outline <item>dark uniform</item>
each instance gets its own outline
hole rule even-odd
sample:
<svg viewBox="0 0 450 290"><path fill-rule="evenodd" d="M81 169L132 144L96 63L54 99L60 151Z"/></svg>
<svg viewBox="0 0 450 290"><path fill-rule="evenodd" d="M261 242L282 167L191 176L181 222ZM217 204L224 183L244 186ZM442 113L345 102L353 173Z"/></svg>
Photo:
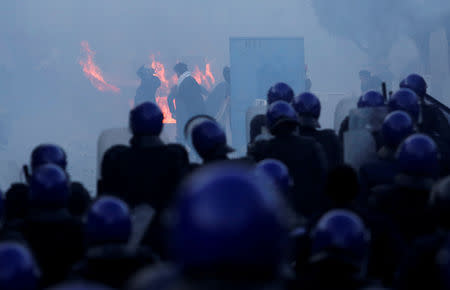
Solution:
<svg viewBox="0 0 450 290"><path fill-rule="evenodd" d="M419 131L428 135L435 141L439 148L441 155L441 176L447 176L450 172L450 128L449 121L442 111L441 111L437 105L424 103L422 101L421 108L422 119L419 125Z"/></svg>
<svg viewBox="0 0 450 290"><path fill-rule="evenodd" d="M410 242L421 235L429 234L433 229L433 225L428 210L428 204L431 188L433 184L433 180L427 178L413 177L401 174L395 178L395 184L388 186L380 186L373 189L373 195L371 199L371 207L381 214L388 217L397 228L399 233L406 242Z"/></svg>
<svg viewBox="0 0 450 290"><path fill-rule="evenodd" d="M28 196L29 190L29 186L22 183L13 183L6 193L6 206L7 222L9 226L20 227L20 225L28 214L29 208L29 200ZM92 199L86 188L79 182L71 182L70 187L70 193L68 205L68 209L70 214L75 217L81 217L86 211L91 203Z"/></svg>
<svg viewBox="0 0 450 290"><path fill-rule="evenodd" d="M443 245L449 240L448 232L439 232L435 234L423 237L415 241L413 245L405 256L400 265L395 285L397 289L405 290L424 289L441 289L440 276L439 270L436 263L438 253Z"/></svg>
<svg viewBox="0 0 450 290"><path fill-rule="evenodd" d="M250 146L248 150L248 156L252 158L256 161L260 161L264 159L271 158L277 159L283 162L289 169L292 175L294 182L293 193L290 199L294 209L303 216L310 216L319 211L324 205L323 185L328 167L325 154L321 145L316 142L312 139L293 135L288 135L278 136L269 140L258 141Z"/></svg>
<svg viewBox="0 0 450 290"><path fill-rule="evenodd" d="M187 72L185 74L180 76L180 80L175 92L171 92L171 98L175 99L176 107L177 131L177 135L179 142L183 137L183 130L185 125L190 118L199 115L206 114L206 107L202 95L202 89L193 77ZM169 98L169 102L172 102L173 100Z"/></svg>
<svg viewBox="0 0 450 290"><path fill-rule="evenodd" d="M101 182L105 192L113 194L124 200L130 207L134 207L140 204L145 203L149 205L158 211L166 208L170 202L173 194L180 181L186 173L189 167L189 163L186 150L182 146L176 145L167 145L162 142L159 137L145 136L135 136L130 140L131 146L126 149L120 146L111 148L111 151L119 151L118 155L116 159L118 163L110 162L112 168L108 168L105 163L102 167L107 171L110 178L120 178L120 180L111 180L107 178ZM110 155L108 151L105 156Z"/></svg>
<svg viewBox="0 0 450 290"><path fill-rule="evenodd" d="M83 233L81 221L71 216L67 209L47 210L32 209L25 220L23 232L25 238L33 253L42 272L42 284L46 286L63 281L68 274L73 264L81 258L83 254Z"/></svg>
<svg viewBox="0 0 450 290"><path fill-rule="evenodd" d="M361 188L361 194L359 198L359 202L363 205L367 205L368 199L370 195L371 189L377 186L382 185L389 185L394 183L394 179L399 173L399 169L397 164L394 158L395 152L391 149L386 148L388 147L383 147L378 153L377 159L373 160L362 165L359 171L360 182Z"/></svg>
<svg viewBox="0 0 450 290"><path fill-rule="evenodd" d="M421 236L431 234L434 229L428 210L429 193L431 188L432 183L428 179L420 178L414 178L403 175L398 175L395 180L395 184L379 186L375 187L370 201L372 225L375 230L378 237L375 241L372 249L371 264L371 272L382 278L386 281L392 282L397 266L412 245L414 240Z"/></svg>
<svg viewBox="0 0 450 290"><path fill-rule="evenodd" d="M301 136L310 137L317 141L320 145L321 144L327 156L328 164L330 169L334 168L339 165L342 164L343 160L342 151L342 147L341 143L333 130L325 129L327 130L317 130L311 127L304 127L300 126L299 133Z"/></svg>
<svg viewBox="0 0 450 290"><path fill-rule="evenodd" d="M421 106L422 120L420 126L423 133L427 134L432 137L437 135L448 142L450 141L450 126L448 120L444 114L437 105L422 102Z"/></svg>
<svg viewBox="0 0 450 290"><path fill-rule="evenodd" d="M118 245L112 244L95 247L88 249L83 260L79 262L75 265L69 278L74 279L80 279L98 282L112 287L121 289L131 276L139 270L156 262L156 259L148 248L141 247L136 251L130 251L123 245Z"/></svg>

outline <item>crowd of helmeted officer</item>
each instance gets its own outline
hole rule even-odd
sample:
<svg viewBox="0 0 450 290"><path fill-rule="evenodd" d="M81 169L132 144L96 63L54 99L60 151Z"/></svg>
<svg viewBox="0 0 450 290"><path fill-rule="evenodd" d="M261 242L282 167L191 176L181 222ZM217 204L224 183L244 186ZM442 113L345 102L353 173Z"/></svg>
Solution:
<svg viewBox="0 0 450 290"><path fill-rule="evenodd" d="M358 168L345 164L343 156L343 137L350 128L348 119L342 123L340 134L320 129L321 102L312 92L296 95L288 85L279 83L270 88L267 97L267 113L252 120L251 140L245 157L231 159L225 132L215 120L206 118L196 123L190 131L192 146L203 162L190 162L187 147L178 144L165 144L160 137L163 129L163 114L155 103L144 103L134 108L129 114L129 126L132 136L128 146L118 145L111 147L103 157L96 198L92 198L82 184L72 181L67 170L67 158L63 149L53 144L41 144L33 150L26 184L12 184L0 200L1 227L0 232L0 289L75 289L79 290L108 289L251 289L450 289L450 187L448 153L450 128L447 119L437 106L426 102L427 85L421 76L411 74L400 85L400 89L387 99L377 91L369 91L359 99L358 108L385 108L389 111L379 130L371 132L377 144L376 156Z"/></svg>

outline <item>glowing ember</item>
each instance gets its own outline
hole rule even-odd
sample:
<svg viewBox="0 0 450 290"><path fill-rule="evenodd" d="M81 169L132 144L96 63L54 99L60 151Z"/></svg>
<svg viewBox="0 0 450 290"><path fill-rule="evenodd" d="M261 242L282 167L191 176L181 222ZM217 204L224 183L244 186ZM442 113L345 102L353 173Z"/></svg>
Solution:
<svg viewBox="0 0 450 290"><path fill-rule="evenodd" d="M92 85L100 91L104 92L107 91L111 91L115 93L119 93L120 89L108 83L104 78L101 70L94 62L94 58L95 52L91 50L87 41L81 41L81 45L84 55L84 56L79 62L83 69L84 74L90 81Z"/></svg>
<svg viewBox="0 0 450 290"><path fill-rule="evenodd" d="M194 77L199 84L203 86L208 90L211 90L213 86L215 83L215 79L212 73L211 72L210 65L208 62L205 67L205 73L204 73L200 70L198 66L194 66L196 67L192 73L192 77Z"/></svg>

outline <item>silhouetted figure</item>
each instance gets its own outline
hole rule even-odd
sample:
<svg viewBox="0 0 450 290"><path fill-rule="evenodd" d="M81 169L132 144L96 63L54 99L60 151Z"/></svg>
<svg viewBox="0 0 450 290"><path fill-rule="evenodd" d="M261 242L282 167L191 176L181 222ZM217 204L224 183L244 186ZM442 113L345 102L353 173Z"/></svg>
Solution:
<svg viewBox="0 0 450 290"><path fill-rule="evenodd" d="M202 93L203 91L201 87L191 75L191 73L188 69L187 65L183 63L179 63L175 65L174 70L177 74L178 78L178 83L176 88L173 88L168 101L172 103L174 98L176 105L177 133L178 142L182 141L183 137L183 130L185 125L189 119L197 115L206 114L206 108Z"/></svg>
<svg viewBox="0 0 450 290"><path fill-rule="evenodd" d="M143 65L138 69L137 74L141 80L141 84L136 91L135 102L135 106L139 105L145 102L151 102L155 101L155 96L157 89L161 86L161 82L159 78L153 74L156 72L151 68L147 68Z"/></svg>

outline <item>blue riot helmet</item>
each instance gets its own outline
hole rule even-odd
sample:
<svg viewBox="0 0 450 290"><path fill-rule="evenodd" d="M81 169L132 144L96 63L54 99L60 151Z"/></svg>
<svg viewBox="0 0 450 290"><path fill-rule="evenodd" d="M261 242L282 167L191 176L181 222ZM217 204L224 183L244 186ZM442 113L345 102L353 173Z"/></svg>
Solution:
<svg viewBox="0 0 450 290"><path fill-rule="evenodd" d="M384 143L387 147L391 148L396 149L400 143L410 135L414 133L414 124L410 116L406 112L402 111L394 111L387 115L383 123L381 133Z"/></svg>
<svg viewBox="0 0 450 290"><path fill-rule="evenodd" d="M296 112L292 106L288 103L284 101L276 101L270 105L267 111L266 116L266 120L268 128L272 134L277 135L284 132L291 133L298 125L298 117Z"/></svg>
<svg viewBox="0 0 450 290"><path fill-rule="evenodd" d="M381 107L385 105L384 100L384 96L378 92L373 90L367 92L362 96L361 96L358 102L358 106L359 108L372 107Z"/></svg>
<svg viewBox="0 0 450 290"><path fill-rule="evenodd" d="M217 157L225 157L229 153L235 151L227 145L226 135L224 131L218 123L213 120L205 119L195 124L191 131L192 144L199 155L201 157L205 160L206 159L213 159Z"/></svg>
<svg viewBox="0 0 450 290"><path fill-rule="evenodd" d="M45 164L54 164L60 166L64 171L67 166L67 158L66 154L62 148L56 145L50 144L41 144L35 148L32 152L31 157L31 167L33 171L38 167Z"/></svg>
<svg viewBox="0 0 450 290"><path fill-rule="evenodd" d="M109 243L126 243L129 239L131 234L132 226L130 211L125 202L115 197L105 196L96 201L88 212L85 228L86 240L89 245L95 245Z"/></svg>
<svg viewBox="0 0 450 290"><path fill-rule="evenodd" d="M145 102L131 110L129 117L129 126L131 131L133 135L138 136L159 136L162 131L163 127L163 122L164 116L158 105L151 102Z"/></svg>
<svg viewBox="0 0 450 290"><path fill-rule="evenodd" d="M332 210L323 215L314 228L311 233L312 245L310 263L317 263L329 259L336 259L346 264L351 265L358 269L362 268L367 261L369 251L370 235L361 219L354 213L347 210L340 209L336 210Z"/></svg>
<svg viewBox="0 0 450 290"><path fill-rule="evenodd" d="M281 199L276 190L269 184L254 174L252 170L242 165L223 163L216 164L204 167L195 172L183 183L178 192L178 197L174 206L171 241L173 257L178 265L186 272L195 272L204 275L208 273L216 275L225 274L229 279L229 275L246 273L243 277L247 277L249 271L253 273L263 271L267 274L273 274L278 271L284 257L283 251L287 237L286 223Z"/></svg>
<svg viewBox="0 0 450 290"><path fill-rule="evenodd" d="M320 127L318 120L320 116L321 110L321 104L318 98L313 93L306 92L294 97L293 104L292 104L295 110L299 116L299 122L301 126L311 126L316 128Z"/></svg>
<svg viewBox="0 0 450 290"><path fill-rule="evenodd" d="M14 242L2 242L0 245L0 289L5 290L31 290L38 289L38 277L39 273L34 260L30 251L21 244Z"/></svg>
<svg viewBox="0 0 450 290"><path fill-rule="evenodd" d="M388 105L391 111L401 110L407 112L415 122L419 119L420 108L419 101L418 97L415 92L407 88L403 88L398 91L393 95L389 99Z"/></svg>
<svg viewBox="0 0 450 290"><path fill-rule="evenodd" d="M276 101L282 100L283 101L290 103L292 102L294 96L294 92L290 86L285 83L281 82L272 86L269 90L267 94L267 102L269 105Z"/></svg>
<svg viewBox="0 0 450 290"><path fill-rule="evenodd" d="M290 175L289 170L285 164L278 160L274 159L266 159L261 161L256 165L255 169L255 173L263 177L263 178L268 177L273 180L274 184L276 185L280 192L284 194L288 194L291 187L293 183L293 181Z"/></svg>
<svg viewBox="0 0 450 290"><path fill-rule="evenodd" d="M53 164L45 164L34 170L30 180L30 200L32 207L54 209L67 207L70 194L69 186L70 182L68 176L64 170L58 166Z"/></svg>
<svg viewBox="0 0 450 290"><path fill-rule="evenodd" d="M399 165L401 172L411 176L426 177L436 177L439 171L439 152L436 144L429 136L422 134L414 134L407 138L403 142L399 147L396 154L396 159Z"/></svg>
<svg viewBox="0 0 450 290"><path fill-rule="evenodd" d="M410 89L416 93L418 97L423 97L426 95L427 91L427 84L424 78L421 76L417 74L411 74L401 83L400 84L400 88L406 88Z"/></svg>

